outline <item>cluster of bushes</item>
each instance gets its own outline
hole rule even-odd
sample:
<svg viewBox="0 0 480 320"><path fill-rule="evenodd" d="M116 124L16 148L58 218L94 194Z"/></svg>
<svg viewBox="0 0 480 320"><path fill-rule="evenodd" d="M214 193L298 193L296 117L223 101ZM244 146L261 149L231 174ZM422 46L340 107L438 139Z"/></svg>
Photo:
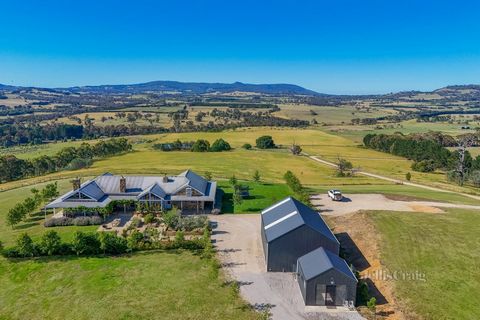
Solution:
<svg viewBox="0 0 480 320"><path fill-rule="evenodd" d="M221 138L214 141L212 145L206 140L202 139L198 139L197 141L183 142L179 140L171 143L162 143L153 145L153 148L158 150L165 151L182 151L205 152L215 152L228 151L232 149L229 143Z"/></svg>
<svg viewBox="0 0 480 320"><path fill-rule="evenodd" d="M41 204L53 198L58 196L59 192L58 191L57 182L48 184L41 190L35 189L36 188L31 189L32 196L25 199L21 202L17 204L12 208L8 212L6 218L6 223L10 226L14 226L20 222L25 220L29 216L33 214Z"/></svg>
<svg viewBox="0 0 480 320"><path fill-rule="evenodd" d="M138 250L163 249L165 250L174 249L200 250L209 247L210 237L208 228L205 228L204 235L201 239L191 240L185 240L183 233L178 231L174 241L160 241L148 229L143 233L136 230L126 237L120 236L112 232L84 232L76 231L71 242L63 242L57 232L53 230L48 231L43 234L39 241L33 241L31 237L26 233L21 234L18 238L15 245L1 250L3 256L9 258L25 258L43 256L70 255L85 256L89 256L101 254L109 254L114 255L126 253Z"/></svg>
<svg viewBox="0 0 480 320"><path fill-rule="evenodd" d="M308 191L307 193L297 176L290 171L288 171L284 174L284 178L288 186L296 193L299 200L303 202L308 204L310 203Z"/></svg>
<svg viewBox="0 0 480 320"><path fill-rule="evenodd" d="M56 217L58 218L53 217L48 219L44 222L44 226L46 227L67 226L73 226L71 225L79 226L98 225L102 224L103 220L101 216L95 215L97 216L87 216L71 218L69 217Z"/></svg>
<svg viewBox="0 0 480 320"><path fill-rule="evenodd" d="M20 159L12 155L7 155L0 157L0 182L4 182L11 181L28 177L37 176L58 171L65 169L79 169L91 165L93 158L102 158L131 151L132 145L124 138L117 138L99 142L93 145L87 143L83 143L78 147L67 147L60 150L56 155L51 156L44 155L30 160Z"/></svg>

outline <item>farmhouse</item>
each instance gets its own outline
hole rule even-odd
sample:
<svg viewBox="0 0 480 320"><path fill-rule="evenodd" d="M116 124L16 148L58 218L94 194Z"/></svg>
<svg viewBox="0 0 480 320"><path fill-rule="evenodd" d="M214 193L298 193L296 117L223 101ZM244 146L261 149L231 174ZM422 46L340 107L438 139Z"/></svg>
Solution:
<svg viewBox="0 0 480 320"><path fill-rule="evenodd" d="M297 279L306 305L341 306L347 304L355 305L357 279L345 261L336 255L321 247L299 258L297 268Z"/></svg>
<svg viewBox="0 0 480 320"><path fill-rule="evenodd" d="M190 170L188 170L176 176L119 176L106 173L91 180L81 183L79 179L73 180L73 189L69 192L46 205L44 209L54 209L77 208L82 207L91 209L98 208L104 208L113 201L124 200L142 203L161 210L169 209L174 206L187 213L208 213L214 208L217 185L215 181L208 181Z"/></svg>
<svg viewBox="0 0 480 320"><path fill-rule="evenodd" d="M298 258L320 247L322 247L338 256L339 250L339 242L319 214L294 198L289 197L266 209L261 212L261 233L265 258L267 267L267 271L280 272L295 272L297 268L297 262Z"/></svg>

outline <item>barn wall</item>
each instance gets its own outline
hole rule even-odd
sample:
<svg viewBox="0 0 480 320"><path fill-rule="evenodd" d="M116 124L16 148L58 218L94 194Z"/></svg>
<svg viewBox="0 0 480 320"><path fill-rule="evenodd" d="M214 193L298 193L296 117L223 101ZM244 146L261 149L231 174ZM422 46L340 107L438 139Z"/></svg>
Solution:
<svg viewBox="0 0 480 320"><path fill-rule="evenodd" d="M262 243L264 255L265 260L267 268L268 271L268 241L267 243L265 232L263 219L261 219L261 233Z"/></svg>
<svg viewBox="0 0 480 320"><path fill-rule="evenodd" d="M296 270L297 259L302 256L320 247L330 251L336 254L339 252L339 244L327 238L317 231L316 231L305 225L304 225L272 241L268 244L268 248L267 271L278 272L295 272Z"/></svg>
<svg viewBox="0 0 480 320"><path fill-rule="evenodd" d="M317 284L325 285L329 285L332 277L337 287L337 294L335 304L338 306L342 306L345 300L352 301L355 303L356 297L356 292L357 282L344 274L334 269L332 269L314 278L307 281L305 305L316 305L316 298L315 293ZM338 286L346 285L345 297L341 297L339 293Z"/></svg>
<svg viewBox="0 0 480 320"><path fill-rule="evenodd" d="M303 270L302 270L300 265L298 263L298 268L297 281L299 285L304 301L306 301L306 286L307 284L305 279L303 275Z"/></svg>

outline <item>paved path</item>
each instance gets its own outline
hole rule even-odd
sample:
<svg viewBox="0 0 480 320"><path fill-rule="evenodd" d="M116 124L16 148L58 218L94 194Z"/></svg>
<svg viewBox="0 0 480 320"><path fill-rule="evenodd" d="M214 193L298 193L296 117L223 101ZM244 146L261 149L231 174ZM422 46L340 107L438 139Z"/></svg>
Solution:
<svg viewBox="0 0 480 320"><path fill-rule="evenodd" d="M266 272L260 232L260 214L252 214L232 215L212 215L208 218L217 226L213 229L212 238L223 268L230 279L235 280L239 283L241 296L256 309L261 310L266 307L270 310L273 320L329 320L333 319L354 320L364 319L355 311L349 311L345 308L341 307L330 309L323 307L305 307L299 287L293 273L278 273Z"/></svg>
<svg viewBox="0 0 480 320"><path fill-rule="evenodd" d="M362 175L379 179L405 185L412 186L425 189L439 192L452 193L478 200L480 200L480 196L464 193L452 191L420 184L410 182L392 178L388 177L363 171L357 171L357 173ZM311 159L317 162L336 168L337 166L336 164L326 160L322 159L317 156L312 156L306 153L303 153Z"/></svg>

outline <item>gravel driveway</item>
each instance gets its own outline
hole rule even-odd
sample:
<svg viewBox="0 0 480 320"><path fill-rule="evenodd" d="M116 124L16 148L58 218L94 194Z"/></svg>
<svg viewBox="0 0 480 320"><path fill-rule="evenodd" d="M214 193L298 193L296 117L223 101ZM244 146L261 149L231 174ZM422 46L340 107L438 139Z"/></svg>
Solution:
<svg viewBox="0 0 480 320"><path fill-rule="evenodd" d="M440 208L456 208L463 209L480 210L480 206L447 203L424 201L405 201L391 200L380 194L358 194L344 195L345 197L343 201L332 201L326 194L322 194L311 197L312 204L324 215L342 215L352 213L361 210L383 210L396 211L419 212L423 212L440 213L444 211Z"/></svg>
<svg viewBox="0 0 480 320"><path fill-rule="evenodd" d="M238 281L242 297L253 306L258 309L269 308L274 320L286 320L307 319L311 320L346 319L363 319L356 311L348 311L344 308L305 307L298 285L293 273L267 273L265 265L260 233L260 214L250 214L246 215L228 215L210 216L210 220L217 226L213 231L212 238L217 249L223 267L230 279Z"/></svg>

